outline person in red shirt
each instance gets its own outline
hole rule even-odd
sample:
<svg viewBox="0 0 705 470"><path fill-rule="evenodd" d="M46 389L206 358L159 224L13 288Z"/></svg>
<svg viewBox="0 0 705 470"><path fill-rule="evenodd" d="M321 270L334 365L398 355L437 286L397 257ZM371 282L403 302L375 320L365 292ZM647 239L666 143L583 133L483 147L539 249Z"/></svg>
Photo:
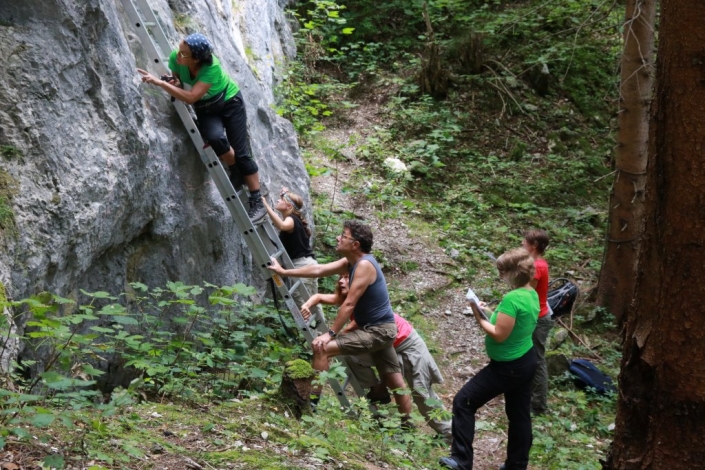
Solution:
<svg viewBox="0 0 705 470"><path fill-rule="evenodd" d="M445 411L443 404L431 385L443 383L443 378L425 343L407 320L394 312L397 334L393 346L397 354L404 378L412 391L412 398L428 425L448 442L452 442L451 419L442 419L437 411ZM372 368L374 364L369 354L368 355L346 356L348 365L363 388L370 388L370 393L366 396L374 402L387 403L391 401L388 391ZM340 275L334 294L314 294L301 308L302 314L306 320L311 314L311 308L319 304L338 305L344 301L348 292L348 275ZM353 316L350 321L340 333L341 336L358 328Z"/></svg>
<svg viewBox="0 0 705 470"><path fill-rule="evenodd" d="M538 292L540 311L538 321L532 337L537 354L538 364L533 384L531 408L532 413L536 415L545 414L548 410L547 402L548 384L548 374L545 354L548 336L552 325L551 313L547 301L549 274L548 264L543 256L549 242L548 234L542 229L533 229L525 232L522 247L528 251L534 260L535 274L530 284Z"/></svg>

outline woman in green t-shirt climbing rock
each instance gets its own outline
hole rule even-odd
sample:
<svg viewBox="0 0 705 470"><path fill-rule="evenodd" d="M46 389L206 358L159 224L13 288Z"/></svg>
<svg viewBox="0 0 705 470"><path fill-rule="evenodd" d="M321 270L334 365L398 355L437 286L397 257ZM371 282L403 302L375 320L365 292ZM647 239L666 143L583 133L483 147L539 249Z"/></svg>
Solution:
<svg viewBox="0 0 705 470"><path fill-rule="evenodd" d="M203 138L213 149L223 163L229 167L232 184L236 187L237 174L241 175L250 192L248 215L253 222L261 220L266 213L261 197L257 163L251 158L248 138L246 113L242 95L236 82L225 73L218 58L213 55L213 47L204 35L196 33L188 36L181 41L177 50L172 52L169 59L169 68L173 76L158 78L142 69L138 69L143 81L160 87L175 98L193 106L197 116L199 129Z"/></svg>
<svg viewBox="0 0 705 470"><path fill-rule="evenodd" d="M525 248L516 248L505 253L495 261L500 277L514 289L505 295L495 311L488 310L489 320L483 318L479 308L485 308L484 303L479 307L471 303L475 318L486 334L485 344L490 363L476 374L454 397L453 410L451 456L442 458L439 463L449 468L467 470L473 469L473 446L476 411L497 396L504 394L506 414L509 420L507 454L503 469L512 470L525 470L528 466L532 435L530 406L533 380L537 365L537 359L532 338L540 310L538 296L530 283L534 275L534 260Z"/></svg>

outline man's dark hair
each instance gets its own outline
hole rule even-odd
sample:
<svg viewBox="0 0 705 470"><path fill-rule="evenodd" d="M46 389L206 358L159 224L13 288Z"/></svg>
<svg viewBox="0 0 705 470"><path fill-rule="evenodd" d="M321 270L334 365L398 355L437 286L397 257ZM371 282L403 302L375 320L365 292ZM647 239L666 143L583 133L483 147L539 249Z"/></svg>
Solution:
<svg viewBox="0 0 705 470"><path fill-rule="evenodd" d="M371 252L371 248L373 243L373 235L369 226L354 220L344 222L344 228L350 230L350 235L354 240L359 242L360 246L362 252L367 254Z"/></svg>
<svg viewBox="0 0 705 470"><path fill-rule="evenodd" d="M535 246L539 254L543 255L549 243L549 239L547 234L544 230L540 229L532 229L524 232L524 238L530 245Z"/></svg>

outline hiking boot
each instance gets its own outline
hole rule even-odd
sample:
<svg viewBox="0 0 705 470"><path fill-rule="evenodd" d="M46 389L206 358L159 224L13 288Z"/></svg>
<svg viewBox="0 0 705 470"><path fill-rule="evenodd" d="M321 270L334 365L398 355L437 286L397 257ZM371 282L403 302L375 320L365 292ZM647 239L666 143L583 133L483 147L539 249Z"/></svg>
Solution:
<svg viewBox="0 0 705 470"><path fill-rule="evenodd" d="M256 223L261 221L267 213L266 209L263 204L261 197L260 198L254 199L250 198L249 203L248 216L253 223Z"/></svg>
<svg viewBox="0 0 705 470"><path fill-rule="evenodd" d="M443 457L439 459L439 464L447 468L453 469L457 469L459 468L459 464L457 463L453 457Z"/></svg>
<svg viewBox="0 0 705 470"><path fill-rule="evenodd" d="M406 432L413 432L416 428L416 427L411 421L411 417L407 415L403 415L401 418L401 422L400 426L401 430L405 431Z"/></svg>
<svg viewBox="0 0 705 470"><path fill-rule="evenodd" d="M382 405L391 403L391 397L388 392L383 394L376 392L373 388L366 394L366 398L370 401L371 404L380 404Z"/></svg>

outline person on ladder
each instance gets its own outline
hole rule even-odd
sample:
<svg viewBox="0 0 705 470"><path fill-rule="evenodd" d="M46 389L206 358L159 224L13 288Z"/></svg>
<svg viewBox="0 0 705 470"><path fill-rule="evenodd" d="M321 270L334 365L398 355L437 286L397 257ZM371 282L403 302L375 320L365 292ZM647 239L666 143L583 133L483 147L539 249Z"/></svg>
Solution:
<svg viewBox="0 0 705 470"><path fill-rule="evenodd" d="M142 76L142 81L158 86L175 98L187 104L193 105L197 117L199 129L205 142L211 146L218 157L229 168L231 184L237 189L237 175L241 175L250 192L248 215L253 222L259 222L267 213L262 201L257 164L250 155L246 113L242 94L236 82L226 74L217 57L213 56L213 47L204 35L197 33L188 36L181 41L177 50L171 52L168 66L173 76L159 78L142 69L137 69ZM188 89L181 88L188 84Z"/></svg>
<svg viewBox="0 0 705 470"><path fill-rule="evenodd" d="M265 197L263 200L265 207L274 226L280 230L279 238L291 259L294 268L318 264L316 260L310 243L311 231L306 220L303 216L304 201L301 196L290 191L287 187L283 187L280 192L280 197L274 208L270 207ZM301 278L310 295L318 294L318 284L316 278ZM307 299L296 292L292 294L298 306L302 306ZM315 306L313 313L319 321L323 319L323 313L320 306ZM280 212L281 218L274 210Z"/></svg>

